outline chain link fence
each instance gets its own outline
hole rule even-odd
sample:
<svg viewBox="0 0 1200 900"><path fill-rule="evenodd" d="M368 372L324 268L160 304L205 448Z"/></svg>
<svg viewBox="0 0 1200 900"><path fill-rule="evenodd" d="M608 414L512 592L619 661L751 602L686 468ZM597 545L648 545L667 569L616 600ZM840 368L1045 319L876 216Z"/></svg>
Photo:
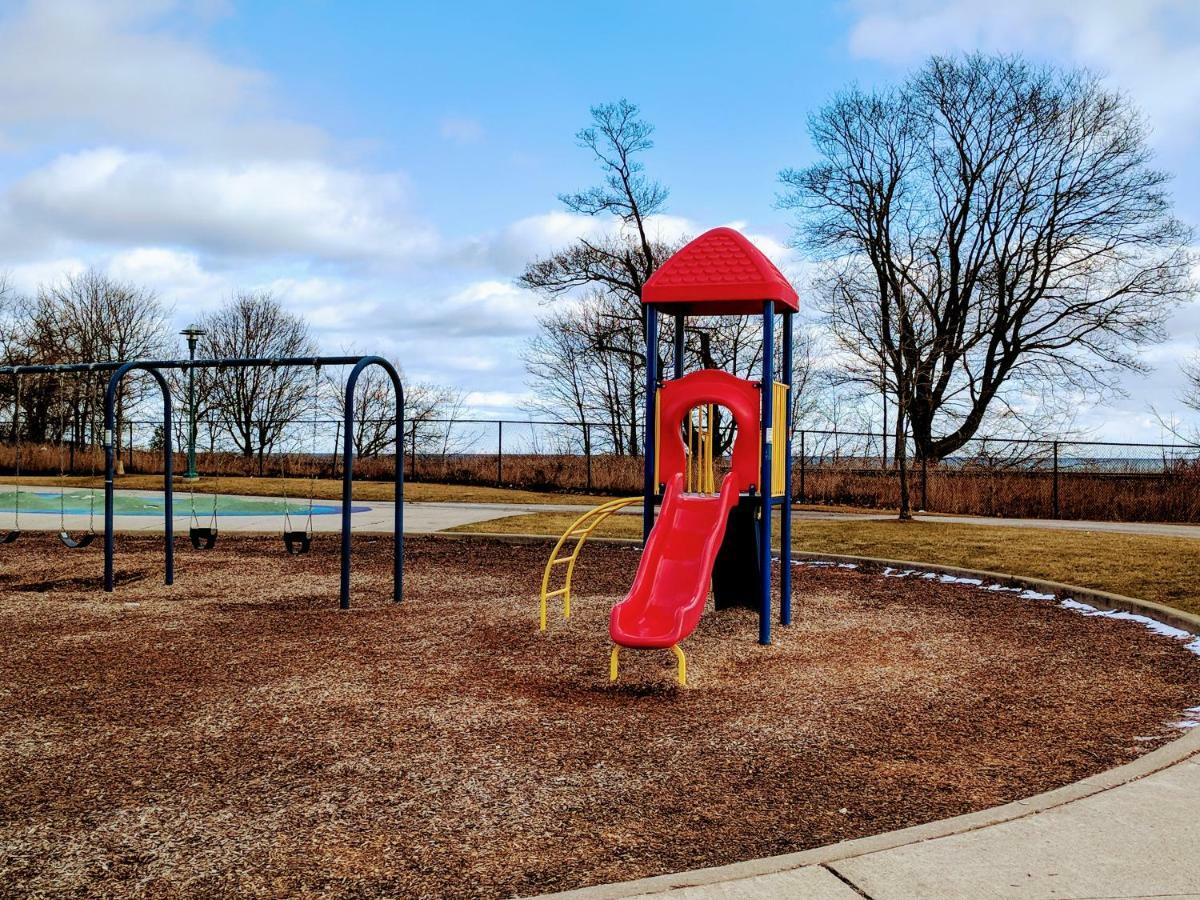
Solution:
<svg viewBox="0 0 1200 900"><path fill-rule="evenodd" d="M970 440L961 448L938 462L918 459L911 441L907 446L912 507L929 512L1006 517L1185 522L1200 522L1200 446L1059 440L1024 440L983 437ZM894 436L830 431L800 431L795 437L795 499L802 503L895 509L899 503L900 490Z"/></svg>
<svg viewBox="0 0 1200 900"><path fill-rule="evenodd" d="M1178 522L1200 522L1200 446L1057 440L1021 440L979 437L937 462L919 460L911 443L907 448L911 505L926 512L1011 517ZM407 422L398 448L393 421L368 419L355 426L363 445L356 454L355 477L361 480L391 480L398 455L409 480L604 494L636 495L641 490L642 458L612 453L611 426L545 420L435 419ZM895 436L868 432L803 429L793 435L793 500L805 504L894 510L900 501ZM197 423L197 471L203 476L340 477L341 420L303 419L280 424L270 452L244 452L232 423L203 419ZM21 468L24 474L96 474L103 471L102 452L88 437L79 442L23 444ZM127 473L162 473L162 422L138 419L121 424L121 457ZM9 427L1 426L0 473L14 472L17 452ZM186 423L174 423L175 471L186 472ZM240 442L256 448L258 434L271 432L270 423L255 422Z"/></svg>

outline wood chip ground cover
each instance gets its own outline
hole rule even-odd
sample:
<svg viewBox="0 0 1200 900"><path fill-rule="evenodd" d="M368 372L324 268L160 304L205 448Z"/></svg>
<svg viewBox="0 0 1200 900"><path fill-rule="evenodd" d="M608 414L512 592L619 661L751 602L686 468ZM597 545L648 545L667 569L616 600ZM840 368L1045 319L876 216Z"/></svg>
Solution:
<svg viewBox="0 0 1200 900"><path fill-rule="evenodd" d="M100 554L62 551L51 536L26 536L4 549L0 592L0 889L4 893L508 896L621 880L798 850L976 810L1057 787L1129 760L1178 734L1167 725L1200 699L1200 660L1138 625L1075 615L1050 605L961 586L832 569L798 569L795 582L796 622L769 649L755 645L755 618L745 610L709 614L686 644L692 686L676 689L670 654L624 654L620 686L607 684L607 611L630 584L639 557L632 548L594 546L581 558L574 618L536 632L536 592L547 547L410 539L405 605L390 605L390 540L356 540L355 611L336 611L337 544L321 539L308 557L286 557L276 538L225 538L209 554L180 549L177 585L162 587L160 541L130 537L119 548L120 587L113 596L95 590Z"/></svg>

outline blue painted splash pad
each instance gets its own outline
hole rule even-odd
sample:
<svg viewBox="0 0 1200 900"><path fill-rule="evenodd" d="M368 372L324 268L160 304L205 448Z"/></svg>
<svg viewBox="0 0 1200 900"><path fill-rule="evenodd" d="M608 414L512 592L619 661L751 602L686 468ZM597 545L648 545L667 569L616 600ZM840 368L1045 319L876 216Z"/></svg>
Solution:
<svg viewBox="0 0 1200 900"><path fill-rule="evenodd" d="M20 514L58 514L62 503L66 515L88 515L94 502L95 514L102 515L104 507L103 490L68 488L61 497L57 489L21 490L20 495ZM261 516L308 515L307 498L243 497L220 495L217 501L217 517ZM163 516L164 497L160 494L131 494L119 492L114 496L114 514L118 516ZM177 517L191 515L191 500L188 492L176 490L174 494L174 512ZM199 493L194 496L197 516L208 517L212 513L213 495ZM341 504L327 501L315 501L312 509L313 515L341 515ZM11 513L15 510L16 492L10 488L0 492L0 513ZM367 512L371 507L353 504L351 513Z"/></svg>

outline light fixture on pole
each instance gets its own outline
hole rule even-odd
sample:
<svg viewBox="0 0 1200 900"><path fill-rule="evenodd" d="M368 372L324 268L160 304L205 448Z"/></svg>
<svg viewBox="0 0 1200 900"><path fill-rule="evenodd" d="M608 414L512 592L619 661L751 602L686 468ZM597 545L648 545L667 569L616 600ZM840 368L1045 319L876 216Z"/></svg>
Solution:
<svg viewBox="0 0 1200 900"><path fill-rule="evenodd" d="M196 468L196 454L195 450L197 430L196 425L197 409L196 409L194 368L188 368L188 396L189 418L187 467L184 480L195 481L199 477ZM190 324L179 333L186 338L188 347L190 361L194 361L196 357L196 350L199 339L207 333L204 329L194 324Z"/></svg>

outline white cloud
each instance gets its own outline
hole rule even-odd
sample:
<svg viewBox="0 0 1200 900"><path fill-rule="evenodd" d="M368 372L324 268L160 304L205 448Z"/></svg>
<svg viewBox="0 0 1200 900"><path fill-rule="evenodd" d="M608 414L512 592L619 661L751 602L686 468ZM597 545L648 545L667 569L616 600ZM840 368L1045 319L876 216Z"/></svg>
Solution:
<svg viewBox="0 0 1200 900"><path fill-rule="evenodd" d="M25 294L34 294L41 285L57 282L64 278L80 274L88 268L88 263L77 257L57 257L52 258L32 260L15 265L5 271L9 278L14 289Z"/></svg>
<svg viewBox="0 0 1200 900"><path fill-rule="evenodd" d="M478 143L483 139L485 132L483 125L478 121L469 117L455 116L446 116L438 124L438 130L441 137L451 142L464 145Z"/></svg>
<svg viewBox="0 0 1200 900"><path fill-rule="evenodd" d="M32 0L8 6L8 15L0 15L0 122L12 144L54 137L78 142L144 140L202 149L235 148L248 152L292 155L316 150L328 144L320 129L274 116L270 79L261 71L222 61L199 42L178 37L169 27L172 17L193 18L203 25L221 11L211 3L192 4L158 0Z"/></svg>
<svg viewBox="0 0 1200 900"><path fill-rule="evenodd" d="M25 229L37 227L58 237L104 244L133 242L183 245L225 255L250 256L299 254L328 259L400 259L434 252L437 240L431 229L412 220L405 212L406 180L398 173L366 173L303 160L260 160L243 163L186 162L170 160L156 153L134 153L114 148L101 148L61 156L13 183L7 194L8 214Z"/></svg>
<svg viewBox="0 0 1200 900"><path fill-rule="evenodd" d="M469 407L479 410L502 411L522 408L532 400L532 395L526 392L488 391L472 391L467 394L465 400Z"/></svg>
<svg viewBox="0 0 1200 900"><path fill-rule="evenodd" d="M1029 53L1044 58L1063 59L1110 75L1113 86L1128 91L1148 115L1161 143L1193 143L1200 116L1200 18L1195 0L1008 0L999 3L992 0L854 0L857 17L850 36L850 49L856 56L899 64L910 64L929 54L976 50Z"/></svg>

